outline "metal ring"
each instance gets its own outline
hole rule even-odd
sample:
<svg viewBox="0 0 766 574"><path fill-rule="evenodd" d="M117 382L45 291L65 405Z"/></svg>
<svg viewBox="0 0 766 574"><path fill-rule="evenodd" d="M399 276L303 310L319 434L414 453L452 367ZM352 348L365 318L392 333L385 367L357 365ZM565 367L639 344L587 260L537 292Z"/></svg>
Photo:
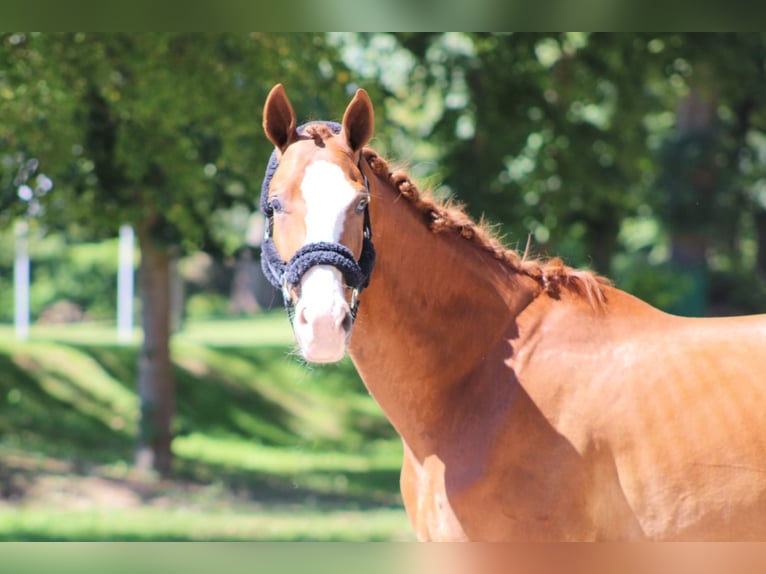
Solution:
<svg viewBox="0 0 766 574"><path fill-rule="evenodd" d="M292 303L292 297L290 292L290 288L288 284L287 273L284 273L282 277L282 295L285 303Z"/></svg>

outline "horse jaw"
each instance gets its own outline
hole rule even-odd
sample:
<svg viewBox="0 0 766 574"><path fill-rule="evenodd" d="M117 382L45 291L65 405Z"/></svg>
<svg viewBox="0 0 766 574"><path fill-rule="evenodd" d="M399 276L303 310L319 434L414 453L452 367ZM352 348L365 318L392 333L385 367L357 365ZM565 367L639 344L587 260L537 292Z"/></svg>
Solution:
<svg viewBox="0 0 766 574"><path fill-rule="evenodd" d="M344 357L350 333L349 306L344 296L341 274L335 269L328 266L318 266L309 270L302 279L301 297L296 307L294 326L294 333L301 353L306 361L314 363L327 363L336 362Z"/></svg>

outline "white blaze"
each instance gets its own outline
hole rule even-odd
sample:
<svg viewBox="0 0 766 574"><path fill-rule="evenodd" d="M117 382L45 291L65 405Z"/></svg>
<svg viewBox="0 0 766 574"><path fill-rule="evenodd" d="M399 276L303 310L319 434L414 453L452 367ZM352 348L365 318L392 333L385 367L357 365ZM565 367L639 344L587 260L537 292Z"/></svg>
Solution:
<svg viewBox="0 0 766 574"><path fill-rule="evenodd" d="M320 160L310 165L306 170L301 189L306 207L306 243L323 241L338 242L343 232L343 225L346 213L351 203L356 196L356 192L346 179L340 167L328 161Z"/></svg>
<svg viewBox="0 0 766 574"><path fill-rule="evenodd" d="M295 331L298 342L305 357L308 361L321 362L340 360L345 352L346 336L343 321L349 309L344 295L343 280L339 271L333 267L321 265L309 269L301 281L301 297L296 309L297 318ZM310 165L306 170L301 188L306 208L305 222L306 226L306 244L317 242L339 242L343 232L344 223L349 207L358 193L346 179L340 167L328 161L320 160Z"/></svg>

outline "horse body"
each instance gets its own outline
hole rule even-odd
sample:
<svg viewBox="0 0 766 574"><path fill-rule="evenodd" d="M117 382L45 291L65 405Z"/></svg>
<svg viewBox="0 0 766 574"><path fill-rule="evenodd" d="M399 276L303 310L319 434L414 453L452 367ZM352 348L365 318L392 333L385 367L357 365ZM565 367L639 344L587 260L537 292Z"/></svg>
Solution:
<svg viewBox="0 0 766 574"><path fill-rule="evenodd" d="M337 137L352 142L334 157L346 174L359 167L368 180L377 262L350 337L348 350L360 376L401 437L404 445L401 484L403 501L419 540L766 539L766 357L766 316L717 319L686 319L665 314L588 274L554 264L544 265L503 250L460 211L423 198L403 174L390 174L387 164L370 149L361 149L372 130L346 119L342 133L323 141L318 151L302 145L300 154L327 153ZM344 241L358 250L361 232L352 226L343 230ZM267 126L273 142L284 131ZM282 142L286 157L291 144Z"/></svg>
<svg viewBox="0 0 766 574"><path fill-rule="evenodd" d="M511 271L486 254L450 235L435 235L417 221L420 215L385 181L369 173L377 209L372 212L380 265L366 296L348 350L363 380L401 435L406 447L401 482L403 498L420 539L519 539L746 538L766 536L766 450L764 361L758 351L766 348L766 318L686 319L667 315L617 289L603 286L605 302L598 306L579 294L563 290L558 298L547 296L536 282ZM750 513L750 521L744 519L738 506Z"/></svg>
<svg viewBox="0 0 766 574"><path fill-rule="evenodd" d="M766 346L766 317L730 319L684 319L664 314L616 289L604 287L606 303L597 307L578 294L564 291L557 300L546 295L535 283L512 277L490 257L470 247L455 250L455 236L413 237L404 230L426 228L408 224L408 206L382 181L371 176L379 216L372 215L381 266L366 295L349 350L361 376L406 443L402 482L403 497L420 539L503 539L748 538L766 535L766 470L763 417L766 407L763 373L751 365ZM495 296L497 284L517 286L504 297ZM752 522L744 521L736 506L750 509ZM423 283L401 281L410 275ZM388 264L396 266L396 273L385 272ZM387 277L399 278L388 286Z"/></svg>
<svg viewBox="0 0 766 574"><path fill-rule="evenodd" d="M577 538L746 539L766 537L766 451L764 358L758 352L766 347L766 317L706 320L677 318L660 312L615 289L606 290L607 306L600 312L564 302L542 300L540 311L531 306L519 319L522 336L514 344L517 351L510 363L520 383L553 429L577 451L576 461L586 465L586 505L596 527Z"/></svg>

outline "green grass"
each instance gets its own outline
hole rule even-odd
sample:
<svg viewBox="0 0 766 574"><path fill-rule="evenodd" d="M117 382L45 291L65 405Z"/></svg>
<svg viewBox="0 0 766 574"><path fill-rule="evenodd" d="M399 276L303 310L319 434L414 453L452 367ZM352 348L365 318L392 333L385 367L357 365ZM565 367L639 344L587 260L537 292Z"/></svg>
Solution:
<svg viewBox="0 0 766 574"><path fill-rule="evenodd" d="M398 492L398 477L402 445L348 362L320 368L304 366L290 353L292 335L284 315L269 314L255 319L188 324L173 340L177 402L175 426L173 481L161 481L151 476L137 476L131 467L139 411L135 392L137 344L118 346L113 328L107 324L33 328L30 341L15 341L11 327L0 327L0 540L389 540L412 539Z"/></svg>
<svg viewBox="0 0 766 574"><path fill-rule="evenodd" d="M256 319L234 319L187 322L174 337L176 341L196 342L200 344L226 346L272 345L289 346L293 344L293 336L288 320L281 310L276 312L264 313ZM32 325L30 329L30 341L53 340L61 342L89 344L118 344L118 337L116 324L107 322L85 322L69 324L49 325ZM0 341L11 341L15 339L14 325L0 323ZM137 327L133 329L132 344L141 343L142 331Z"/></svg>
<svg viewBox="0 0 766 574"><path fill-rule="evenodd" d="M327 541L375 541L410 540L410 534L399 509L372 509L363 511L294 509L289 510L253 509L246 512L228 511L200 511L193 509L171 509L139 508L128 510L101 510L93 509L63 512L52 509L36 509L21 511L13 509L0 509L0 541L208 541L212 540Z"/></svg>

